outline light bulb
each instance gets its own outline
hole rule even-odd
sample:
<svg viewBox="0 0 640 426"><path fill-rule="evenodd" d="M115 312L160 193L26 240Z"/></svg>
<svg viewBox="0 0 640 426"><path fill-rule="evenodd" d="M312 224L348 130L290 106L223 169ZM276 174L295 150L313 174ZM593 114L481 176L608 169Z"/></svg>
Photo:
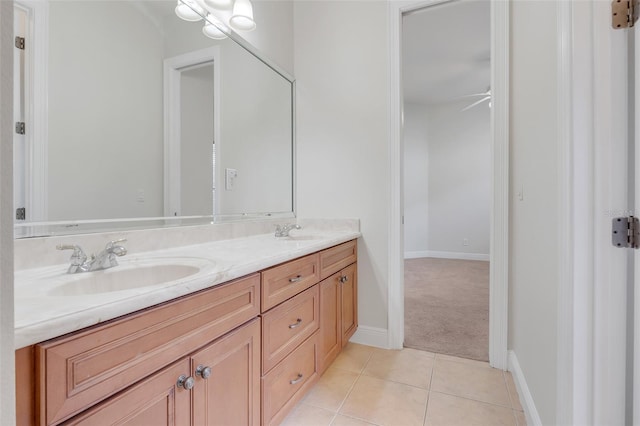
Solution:
<svg viewBox="0 0 640 426"><path fill-rule="evenodd" d="M186 21L192 22L196 22L202 19L202 14L204 14L204 10L193 0L178 0L175 10L176 15L182 19Z"/></svg>
<svg viewBox="0 0 640 426"><path fill-rule="evenodd" d="M202 30L203 34L208 37L212 39L219 40L226 39L227 35L222 29L229 31L227 27L215 18L210 14L208 14L206 22Z"/></svg>
<svg viewBox="0 0 640 426"><path fill-rule="evenodd" d="M250 31L255 29L256 25L253 19L253 8L251 2L248 0L236 0L234 4L232 17L231 17L229 22L232 28L243 31Z"/></svg>
<svg viewBox="0 0 640 426"><path fill-rule="evenodd" d="M205 4L215 9L220 9L222 10L231 9L231 8L233 4L233 0L204 0Z"/></svg>

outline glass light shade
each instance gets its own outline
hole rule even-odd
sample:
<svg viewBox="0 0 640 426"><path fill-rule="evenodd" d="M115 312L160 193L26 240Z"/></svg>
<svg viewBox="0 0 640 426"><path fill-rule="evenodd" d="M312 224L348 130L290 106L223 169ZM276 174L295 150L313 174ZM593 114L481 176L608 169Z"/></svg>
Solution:
<svg viewBox="0 0 640 426"><path fill-rule="evenodd" d="M186 21L192 22L196 22L202 19L201 14L204 14L204 10L193 0L178 0L175 10L176 15L182 19Z"/></svg>
<svg viewBox="0 0 640 426"><path fill-rule="evenodd" d="M236 0L234 4L232 17L231 17L229 22L232 28L237 30L248 31L255 29L256 25L253 19L253 10L251 2L248 0Z"/></svg>
<svg viewBox="0 0 640 426"><path fill-rule="evenodd" d="M204 0L205 4L215 9L225 10L227 9L231 9L233 4L233 0Z"/></svg>
<svg viewBox="0 0 640 426"><path fill-rule="evenodd" d="M208 37L212 39L220 40L228 38L226 33L219 28L227 29L225 25L220 23L217 19L214 18L210 15L208 15L207 20L202 30L203 34Z"/></svg>

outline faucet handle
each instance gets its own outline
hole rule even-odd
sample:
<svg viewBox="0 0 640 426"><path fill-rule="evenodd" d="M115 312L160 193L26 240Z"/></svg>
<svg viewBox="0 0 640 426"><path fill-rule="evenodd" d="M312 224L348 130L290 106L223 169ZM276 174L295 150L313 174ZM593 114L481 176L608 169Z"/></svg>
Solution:
<svg viewBox="0 0 640 426"><path fill-rule="evenodd" d="M113 247L115 244L123 242L125 242L128 240L125 238L121 238L123 239L119 239L111 241L108 243L107 244L108 247Z"/></svg>
<svg viewBox="0 0 640 426"><path fill-rule="evenodd" d="M87 257L81 247L77 245L64 245L60 244L56 246L56 249L61 250L74 250L74 251L71 257L71 265L80 265L86 261Z"/></svg>

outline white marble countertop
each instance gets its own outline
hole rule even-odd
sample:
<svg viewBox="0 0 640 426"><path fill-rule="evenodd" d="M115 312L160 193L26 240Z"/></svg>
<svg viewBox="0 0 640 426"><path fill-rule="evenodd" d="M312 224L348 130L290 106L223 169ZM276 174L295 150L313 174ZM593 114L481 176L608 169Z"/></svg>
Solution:
<svg viewBox="0 0 640 426"><path fill-rule="evenodd" d="M272 233L161 250L128 254L118 259L120 265L108 270L70 275L65 273L69 264L65 264L15 271L15 348L17 349L74 331L182 296L232 280L261 270L359 237L360 233L355 231L341 230L307 234L292 232L292 238L275 238ZM61 287L72 285L74 280L86 281L78 284L85 285L91 274L122 273L136 268L160 264L178 264L198 272L183 278L144 287L82 295L57 295L64 291Z"/></svg>

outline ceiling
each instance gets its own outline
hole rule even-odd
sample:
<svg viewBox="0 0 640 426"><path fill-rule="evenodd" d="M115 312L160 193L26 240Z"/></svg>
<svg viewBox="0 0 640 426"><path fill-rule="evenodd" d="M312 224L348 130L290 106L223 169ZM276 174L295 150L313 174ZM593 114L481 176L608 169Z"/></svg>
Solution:
<svg viewBox="0 0 640 426"><path fill-rule="evenodd" d="M486 0L458 0L424 8L403 16L403 39L402 56L404 99L408 102L430 105L453 101L462 96L484 92L490 87L490 2Z"/></svg>

